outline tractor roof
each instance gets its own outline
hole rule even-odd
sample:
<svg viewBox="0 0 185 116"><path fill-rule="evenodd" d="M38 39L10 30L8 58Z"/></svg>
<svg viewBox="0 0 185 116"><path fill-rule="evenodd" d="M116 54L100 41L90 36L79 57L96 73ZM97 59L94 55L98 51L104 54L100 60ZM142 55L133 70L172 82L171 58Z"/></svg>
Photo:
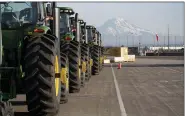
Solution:
<svg viewBox="0 0 185 116"><path fill-rule="evenodd" d="M58 8L60 8L62 10L72 10L72 11L74 10L70 7L62 7L58 6Z"/></svg>
<svg viewBox="0 0 185 116"><path fill-rule="evenodd" d="M61 13L70 13L68 14L73 15L75 13L73 9L69 7L57 7L59 8Z"/></svg>
<svg viewBox="0 0 185 116"><path fill-rule="evenodd" d="M88 29L92 28L90 29L97 29L92 25L87 25L86 28Z"/></svg>
<svg viewBox="0 0 185 116"><path fill-rule="evenodd" d="M70 19L74 19L76 17L70 17Z"/></svg>
<svg viewBox="0 0 185 116"><path fill-rule="evenodd" d="M84 24L84 20L79 18L78 21L81 23L79 24Z"/></svg>

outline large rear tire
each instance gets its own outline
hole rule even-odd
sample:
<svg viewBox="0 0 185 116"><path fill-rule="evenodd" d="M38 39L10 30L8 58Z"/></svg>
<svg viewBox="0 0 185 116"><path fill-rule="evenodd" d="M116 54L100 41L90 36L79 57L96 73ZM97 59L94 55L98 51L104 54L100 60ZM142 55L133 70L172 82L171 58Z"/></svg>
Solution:
<svg viewBox="0 0 185 116"><path fill-rule="evenodd" d="M66 55L62 53L61 54L61 69L62 67L61 76L62 76L61 79L62 77L61 81L62 79L61 84L61 98L60 103L62 103L63 104L68 102L69 88L69 64L67 55Z"/></svg>
<svg viewBox="0 0 185 116"><path fill-rule="evenodd" d="M102 70L104 67L104 47L101 47L101 54L103 59L102 64Z"/></svg>
<svg viewBox="0 0 185 116"><path fill-rule="evenodd" d="M42 35L36 36L31 38L27 38L25 42L26 45L25 50L25 58L24 56L25 64L25 76L24 83L26 90L26 97L28 108L28 110L31 116L35 116L39 115L40 116L53 115L53 116L57 115L57 114L59 110L61 81L60 78L60 62L59 57L60 59L59 52L59 46L57 38L55 36L48 34L44 34Z"/></svg>
<svg viewBox="0 0 185 116"><path fill-rule="evenodd" d="M103 62L104 61L103 50L102 51L103 47L100 46L99 48L100 54L100 70L102 70L104 65Z"/></svg>
<svg viewBox="0 0 185 116"><path fill-rule="evenodd" d="M92 71L93 76L94 75L98 75L100 70L99 68L101 67L99 66L100 64L99 49L100 48L96 45L93 46L92 55L93 62Z"/></svg>
<svg viewBox="0 0 185 116"><path fill-rule="evenodd" d="M102 69L102 58L101 47L100 46L98 47L99 51L99 68L101 72Z"/></svg>
<svg viewBox="0 0 185 116"><path fill-rule="evenodd" d="M69 92L72 93L76 93L80 91L81 83L81 71L80 67L81 63L80 46L80 43L74 40L70 42L69 55L68 54L69 62L69 67L70 71L69 72Z"/></svg>
<svg viewBox="0 0 185 116"><path fill-rule="evenodd" d="M92 65L93 64L89 65L89 81L92 75ZM89 61L90 59L89 64L90 64L92 59L90 53L89 56Z"/></svg>
<svg viewBox="0 0 185 116"><path fill-rule="evenodd" d="M85 87L85 72L82 71L82 68L81 70L81 87ZM83 66L82 67L84 66L85 69L87 67L83 65L83 61L84 63L85 61L85 57L81 56L81 63Z"/></svg>
<svg viewBox="0 0 185 116"><path fill-rule="evenodd" d="M14 116L14 111L10 102L8 101L5 102L1 101L0 104L0 116Z"/></svg>
<svg viewBox="0 0 185 116"><path fill-rule="evenodd" d="M85 81L89 81L90 77L90 66L89 62L90 64L89 53L89 48L87 44L83 44L82 49L82 56L84 56L86 64L86 68L85 77Z"/></svg>
<svg viewBox="0 0 185 116"><path fill-rule="evenodd" d="M91 45L89 48L89 59L92 60L92 64L90 66L90 73L89 71L90 75L89 73L91 79L92 75L92 71L93 61L92 54L93 56L93 47ZM90 62L89 61L89 63L90 63Z"/></svg>
<svg viewBox="0 0 185 116"><path fill-rule="evenodd" d="M60 51L62 53L68 55L69 51L68 53L70 47L70 43L67 41L63 41L65 40L61 41L60 48L61 48Z"/></svg>
<svg viewBox="0 0 185 116"><path fill-rule="evenodd" d="M68 57L69 49L70 45L68 41L62 40L61 43L61 48L60 46L61 50L60 48L61 54L61 68L66 68L65 67L67 68L66 73L66 75L61 74L64 76L65 76L67 77L63 77L66 78L66 81L64 78L61 85L61 102L59 102L63 104L68 102L69 88L69 62ZM65 70L63 69L61 70L64 70L65 73Z"/></svg>

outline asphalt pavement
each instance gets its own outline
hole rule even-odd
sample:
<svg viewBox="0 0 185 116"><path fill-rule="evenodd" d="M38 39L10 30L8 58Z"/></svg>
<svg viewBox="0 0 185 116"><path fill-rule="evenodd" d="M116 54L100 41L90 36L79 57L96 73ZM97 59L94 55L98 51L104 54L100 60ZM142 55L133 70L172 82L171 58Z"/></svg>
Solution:
<svg viewBox="0 0 185 116"><path fill-rule="evenodd" d="M110 64L104 67L100 74L92 77L88 83L86 83L85 87L81 89L80 93L70 94L68 103L64 104L61 104L60 109L59 116L184 116L184 69L183 65L179 66L175 66L173 65L169 66L151 67L148 64L183 64L185 61L169 60L165 60L145 59L144 61L140 59L136 59L136 63L127 63L123 64L121 69L117 69L116 64ZM126 64L139 65L138 67L126 67ZM140 64L146 64L149 66L144 66Z"/></svg>

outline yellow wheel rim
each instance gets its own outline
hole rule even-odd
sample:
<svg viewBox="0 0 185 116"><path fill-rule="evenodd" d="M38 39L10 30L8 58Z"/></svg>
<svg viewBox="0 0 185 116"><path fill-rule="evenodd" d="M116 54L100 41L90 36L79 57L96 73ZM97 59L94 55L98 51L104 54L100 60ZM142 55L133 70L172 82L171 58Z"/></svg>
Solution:
<svg viewBox="0 0 185 116"><path fill-rule="evenodd" d="M85 74L86 70L86 62L84 60L82 63L82 72L84 72Z"/></svg>
<svg viewBox="0 0 185 116"><path fill-rule="evenodd" d="M68 67L64 68L62 68L61 71L61 77L60 77L63 84L64 82L66 89L67 91L69 87L69 79L68 81L69 77L67 77L68 73Z"/></svg>
<svg viewBox="0 0 185 116"><path fill-rule="evenodd" d="M59 89L60 79L59 77L56 78L55 76L55 85L56 95L57 97L59 93ZM59 67L58 56L55 56L55 75L58 74L59 74Z"/></svg>
<svg viewBox="0 0 185 116"><path fill-rule="evenodd" d="M81 59L79 59L78 66L78 78L81 78L81 69L79 67L81 64Z"/></svg>
<svg viewBox="0 0 185 116"><path fill-rule="evenodd" d="M66 68L66 72L65 79L66 90L68 90L69 86L69 79L68 75L69 71L67 66Z"/></svg>

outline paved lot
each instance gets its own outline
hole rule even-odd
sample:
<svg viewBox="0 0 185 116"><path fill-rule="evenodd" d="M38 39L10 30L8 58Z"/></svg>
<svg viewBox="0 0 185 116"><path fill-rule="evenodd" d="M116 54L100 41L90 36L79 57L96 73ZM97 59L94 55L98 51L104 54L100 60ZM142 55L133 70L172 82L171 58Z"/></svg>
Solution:
<svg viewBox="0 0 185 116"><path fill-rule="evenodd" d="M184 114L183 110L184 108L184 100L183 102L184 94L183 90L184 86L183 81L184 81L183 74L184 67L126 67L121 69L113 68L120 92L124 107L121 106L121 108L125 108L126 114L124 115L124 111L121 115L120 107L120 103L118 101L111 67L107 67L102 71L100 75L93 77L87 85L79 94L75 94L71 95L69 99L69 103L61 106L61 114L64 113L64 116L73 116L77 115L84 116L183 116ZM155 60L147 59L144 60L140 59L133 64L170 64L182 64L184 61L168 60Z"/></svg>
<svg viewBox="0 0 185 116"><path fill-rule="evenodd" d="M70 96L68 104L62 105L61 108L61 112L63 112L63 116L120 116L120 110L118 102L113 79L112 72L111 68L104 68L100 75L92 77L91 79L85 88L83 88L79 94L73 94Z"/></svg>
<svg viewBox="0 0 185 116"><path fill-rule="evenodd" d="M60 110L60 116L184 116L184 81L183 74L184 76L184 67L169 67L171 66L165 67L149 67L144 66L138 67L122 67L122 69L118 69L110 66L111 67L105 67L102 71L99 76L93 76L90 81L86 85L86 87L81 89L80 93L76 94L71 94L69 97L69 103L61 105ZM145 59L145 63L151 64L149 63L158 64L162 63L167 65L169 62L175 64L180 64L184 61L180 61L172 60L174 61L162 60L161 61L155 60L149 60ZM138 60L135 63L135 65L143 64L144 61ZM115 85L119 85L116 89Z"/></svg>
<svg viewBox="0 0 185 116"><path fill-rule="evenodd" d="M137 61L135 62L126 62L123 64L184 64L184 60L179 60L165 59L166 60L160 59L149 59L143 58L139 58L135 60Z"/></svg>
<svg viewBox="0 0 185 116"><path fill-rule="evenodd" d="M125 105L126 112L128 116L183 116L184 114L183 109L184 111L184 94L183 89L184 87L183 80L184 82L182 69L169 67L168 68L164 67L134 67L136 68L126 67L128 68L123 68L120 70L116 70L118 69L114 68L117 79L119 83L119 86L124 105Z"/></svg>

